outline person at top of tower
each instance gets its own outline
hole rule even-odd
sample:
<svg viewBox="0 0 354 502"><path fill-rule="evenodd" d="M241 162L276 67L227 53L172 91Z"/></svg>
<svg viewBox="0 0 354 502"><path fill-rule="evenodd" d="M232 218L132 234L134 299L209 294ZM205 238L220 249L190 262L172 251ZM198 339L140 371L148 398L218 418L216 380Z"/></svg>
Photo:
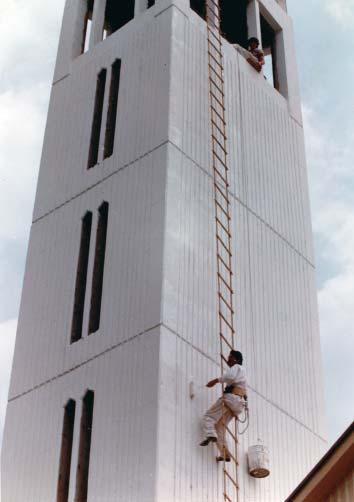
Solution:
<svg viewBox="0 0 354 502"><path fill-rule="evenodd" d="M259 47L260 44L258 39L255 37L251 37L248 41L248 52L252 54L253 58L248 58L247 61L259 72L261 72L263 65L264 67L265 62L264 57L264 53Z"/></svg>
<svg viewBox="0 0 354 502"><path fill-rule="evenodd" d="M240 415L246 406L247 396L247 390L246 373L242 366L243 362L242 352L231 350L227 362L229 368L221 377L213 379L206 384L208 388L214 387L217 383L226 384L223 396L218 399L207 411L202 419L202 427L204 438L199 446L206 446L211 442L216 443L221 455L217 457L217 461L230 461L231 457L227 444L225 436L225 430L231 419Z"/></svg>

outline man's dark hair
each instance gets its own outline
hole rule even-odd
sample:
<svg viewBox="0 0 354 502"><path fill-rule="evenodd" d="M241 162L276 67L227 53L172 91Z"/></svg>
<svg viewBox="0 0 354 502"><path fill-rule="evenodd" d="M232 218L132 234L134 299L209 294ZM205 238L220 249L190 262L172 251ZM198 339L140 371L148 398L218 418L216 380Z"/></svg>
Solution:
<svg viewBox="0 0 354 502"><path fill-rule="evenodd" d="M241 352L239 351L233 350L232 349L230 353L235 360L236 360L237 364L242 365L243 361L243 356Z"/></svg>
<svg viewBox="0 0 354 502"><path fill-rule="evenodd" d="M256 37L251 37L248 41L248 46L249 46L254 42L258 44L258 46L260 42L259 41Z"/></svg>

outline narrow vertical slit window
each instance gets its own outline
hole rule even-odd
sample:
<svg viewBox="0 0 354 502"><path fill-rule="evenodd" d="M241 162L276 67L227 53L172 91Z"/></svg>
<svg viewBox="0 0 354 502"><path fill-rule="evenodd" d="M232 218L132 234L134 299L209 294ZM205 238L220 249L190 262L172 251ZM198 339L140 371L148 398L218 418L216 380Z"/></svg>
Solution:
<svg viewBox="0 0 354 502"><path fill-rule="evenodd" d="M264 64L263 71L265 76L268 81L275 89L279 90L279 83L277 65L276 42L276 32L263 16L261 16L261 21L262 43L264 54L265 66Z"/></svg>
<svg viewBox="0 0 354 502"><path fill-rule="evenodd" d="M94 4L94 0L85 0L87 4L86 12L85 16L83 34L81 53L87 52L89 49L89 43L92 25L93 10Z"/></svg>
<svg viewBox="0 0 354 502"><path fill-rule="evenodd" d="M190 5L191 9L195 11L201 18L205 20L206 18L206 0L190 0Z"/></svg>
<svg viewBox="0 0 354 502"><path fill-rule="evenodd" d="M99 330L100 324L102 297L104 272L107 234L109 204L105 202L99 207L99 216L97 229L93 276L91 298L89 328L89 335Z"/></svg>
<svg viewBox="0 0 354 502"><path fill-rule="evenodd" d="M96 91L94 110L92 125L91 137L89 154L88 165L88 170L96 165L98 161L98 157L100 140L100 134L102 121L102 117L104 98L105 91L106 77L107 72L106 69L102 69L97 78Z"/></svg>
<svg viewBox="0 0 354 502"><path fill-rule="evenodd" d="M74 428L76 404L74 400L69 400L64 410L64 414L61 444L59 471L56 502L68 502L70 478L72 451Z"/></svg>
<svg viewBox="0 0 354 502"><path fill-rule="evenodd" d="M94 392L88 390L83 400L81 421L80 428L80 432L79 449L77 470L76 479L76 485L75 502L87 502L89 473L90 457L93 419L94 397Z"/></svg>
<svg viewBox="0 0 354 502"><path fill-rule="evenodd" d="M111 78L108 109L106 127L105 141L104 152L104 158L110 157L113 154L117 114L117 110L120 78L121 64L121 60L116 60L112 66Z"/></svg>
<svg viewBox="0 0 354 502"><path fill-rule="evenodd" d="M92 212L87 212L82 221L81 238L78 262L75 289L74 306L71 335L71 344L81 339L82 335L82 330L84 309L86 288L88 263L92 223Z"/></svg>
<svg viewBox="0 0 354 502"><path fill-rule="evenodd" d="M135 0L128 0L117 2L117 0L107 0L105 12L105 21L104 25L108 36L118 30L134 18L135 4Z"/></svg>

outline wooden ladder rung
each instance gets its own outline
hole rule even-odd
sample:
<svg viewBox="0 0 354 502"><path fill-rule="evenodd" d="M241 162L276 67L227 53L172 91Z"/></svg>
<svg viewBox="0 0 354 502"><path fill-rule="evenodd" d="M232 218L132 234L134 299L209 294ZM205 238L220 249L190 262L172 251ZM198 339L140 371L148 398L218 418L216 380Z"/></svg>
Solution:
<svg viewBox="0 0 354 502"><path fill-rule="evenodd" d="M208 49L208 55L214 60L215 64L217 64L222 71L223 66L222 61L219 61Z"/></svg>
<svg viewBox="0 0 354 502"><path fill-rule="evenodd" d="M214 79L210 77L210 79L209 79L211 84L216 88L218 92L223 95L223 92L219 89L219 85Z"/></svg>
<svg viewBox="0 0 354 502"><path fill-rule="evenodd" d="M218 234L217 236L217 241L221 244L225 251L229 256L230 257L232 257L232 253L228 247L223 241L221 237Z"/></svg>
<svg viewBox="0 0 354 502"><path fill-rule="evenodd" d="M218 117L221 122L222 120L223 125L226 126L226 123L224 117L221 115L220 114L214 107L211 107L211 111L215 113Z"/></svg>
<svg viewBox="0 0 354 502"><path fill-rule="evenodd" d="M210 63L208 63L209 68L214 74L221 82L221 85L224 85L224 81L223 76L218 73L213 66L210 65Z"/></svg>
<svg viewBox="0 0 354 502"><path fill-rule="evenodd" d="M221 159L219 155L214 151L213 150L213 155L215 156L225 169L225 171L228 171L228 168L226 162L226 157L225 159L225 160ZM225 155L226 156L226 152Z"/></svg>
<svg viewBox="0 0 354 502"><path fill-rule="evenodd" d="M209 29L214 29L220 32L220 19L212 10L212 18L209 14L208 16L208 7L206 10L206 17L207 25L211 28ZM212 19L217 19L215 20L219 23L217 25ZM209 8L210 10L210 7Z"/></svg>
<svg viewBox="0 0 354 502"><path fill-rule="evenodd" d="M219 297L222 301L227 307L232 314L233 316L234 312L234 311L232 307L228 302L224 296L219 292L218 295Z"/></svg>
<svg viewBox="0 0 354 502"><path fill-rule="evenodd" d="M226 281L222 275L218 272L217 274L219 278L229 290L232 295L234 292L232 288Z"/></svg>
<svg viewBox="0 0 354 502"><path fill-rule="evenodd" d="M226 125L226 124L224 116L219 113L214 106L211 106L210 108L212 112L216 113L216 114L219 118L225 127Z"/></svg>
<svg viewBox="0 0 354 502"><path fill-rule="evenodd" d="M223 146L221 143L214 135L215 134L212 134L212 138L219 146L225 153L226 154L227 154L226 147L225 143Z"/></svg>
<svg viewBox="0 0 354 502"><path fill-rule="evenodd" d="M238 488L238 486L236 482L230 474L228 473L226 468L224 468L224 472L225 474L233 484L234 485L237 490Z"/></svg>
<svg viewBox="0 0 354 502"><path fill-rule="evenodd" d="M225 140L226 143L227 138L224 128L221 126L220 126L214 122L212 122L212 134L215 135L217 134L222 137L221 138Z"/></svg>
<svg viewBox="0 0 354 502"><path fill-rule="evenodd" d="M210 93L214 95L218 93L219 95L220 93L219 102L225 102L220 100L224 100L224 95L222 91L219 87L217 83L215 83L213 79L210 78L209 80L210 84ZM215 99L217 99L216 97Z"/></svg>
<svg viewBox="0 0 354 502"><path fill-rule="evenodd" d="M219 9L219 4L217 3L213 0L206 0L206 5L207 7L211 5L209 4L214 4L212 5L218 9Z"/></svg>
<svg viewBox="0 0 354 502"><path fill-rule="evenodd" d="M219 100L217 96L213 93L214 92L210 90L210 94L213 99L215 99L215 100L223 111L225 112L225 107L223 102Z"/></svg>
<svg viewBox="0 0 354 502"><path fill-rule="evenodd" d="M209 40L208 43L209 44L208 48L212 47L218 54L222 59L223 55L221 49L221 45L220 48L216 47L216 45L211 42L213 41Z"/></svg>
<svg viewBox="0 0 354 502"><path fill-rule="evenodd" d="M220 88L223 86L222 82L220 82L220 83L213 79L211 75L209 78L209 82L214 86L221 95L224 95L223 89Z"/></svg>
<svg viewBox="0 0 354 502"><path fill-rule="evenodd" d="M218 217L215 217L216 220L228 236L229 237L231 238L231 235L230 230L225 227L225 226Z"/></svg>
<svg viewBox="0 0 354 502"><path fill-rule="evenodd" d="M215 34L214 32L209 24L207 24L208 32L208 34L211 34L214 38L216 40L219 42L221 48L221 39L220 32L217 28Z"/></svg>
<svg viewBox="0 0 354 502"><path fill-rule="evenodd" d="M233 275L232 270L231 270L229 265L227 265L225 261L223 259L219 253L217 255L218 260L220 260L223 264L227 271L229 272L230 276Z"/></svg>
<svg viewBox="0 0 354 502"><path fill-rule="evenodd" d="M231 349L229 350L233 350L233 346L226 338L221 332L220 335L220 336L228 346Z"/></svg>
<svg viewBox="0 0 354 502"><path fill-rule="evenodd" d="M224 177L216 167L214 164L213 167L214 170L222 180L224 183L227 188L229 185L227 179L225 178Z"/></svg>
<svg viewBox="0 0 354 502"><path fill-rule="evenodd" d="M223 319L226 324L230 329L231 330L233 331L234 329L232 325L224 316L222 313L222 312L219 311L219 316Z"/></svg>
<svg viewBox="0 0 354 502"><path fill-rule="evenodd" d="M215 203L225 215L229 221L230 219L231 221L231 217L227 211L228 210L225 210L219 202L215 199Z"/></svg>
<svg viewBox="0 0 354 502"><path fill-rule="evenodd" d="M214 185L215 187L222 196L227 203L229 207L230 203L228 197L228 195L223 192L217 183L214 183Z"/></svg>

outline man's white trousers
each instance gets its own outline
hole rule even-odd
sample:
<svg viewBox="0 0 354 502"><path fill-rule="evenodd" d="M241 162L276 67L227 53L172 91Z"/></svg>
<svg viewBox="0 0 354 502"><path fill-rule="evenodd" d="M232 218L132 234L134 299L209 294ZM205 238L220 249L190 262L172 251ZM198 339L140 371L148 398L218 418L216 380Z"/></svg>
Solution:
<svg viewBox="0 0 354 502"><path fill-rule="evenodd" d="M217 445L222 456L227 456L229 453L225 435L225 428L233 418L238 416L245 409L245 403L242 397L229 393L231 394L224 394L224 396L218 399L206 412L202 419L203 438L212 437L217 437Z"/></svg>

